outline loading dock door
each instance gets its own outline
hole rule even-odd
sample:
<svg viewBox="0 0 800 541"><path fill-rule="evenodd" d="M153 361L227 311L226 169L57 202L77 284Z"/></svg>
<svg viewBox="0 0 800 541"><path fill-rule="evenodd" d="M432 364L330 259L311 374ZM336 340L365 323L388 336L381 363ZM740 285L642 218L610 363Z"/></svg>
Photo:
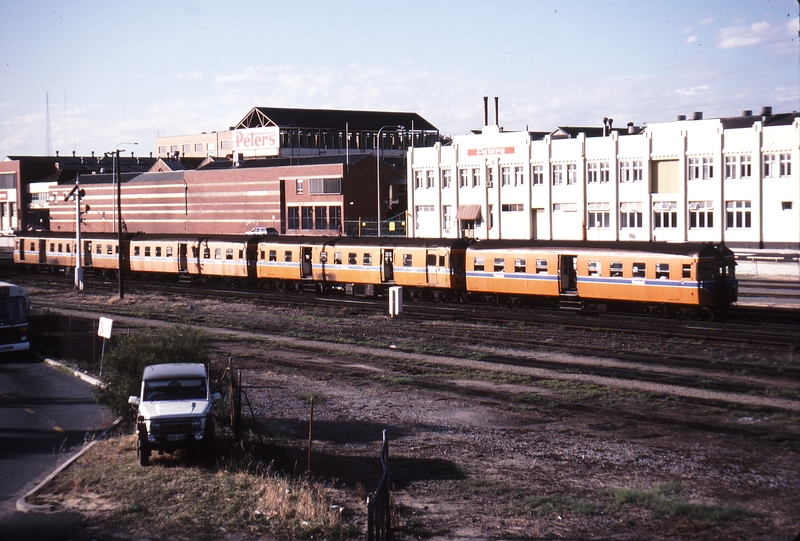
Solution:
<svg viewBox="0 0 800 541"><path fill-rule="evenodd" d="M559 270L560 292L572 292L577 291L577 277L576 264L577 256L573 255L561 255L559 259Z"/></svg>
<svg viewBox="0 0 800 541"><path fill-rule="evenodd" d="M393 271L393 250L388 249L383 251L383 265L382 267L383 271L382 282L394 282Z"/></svg>

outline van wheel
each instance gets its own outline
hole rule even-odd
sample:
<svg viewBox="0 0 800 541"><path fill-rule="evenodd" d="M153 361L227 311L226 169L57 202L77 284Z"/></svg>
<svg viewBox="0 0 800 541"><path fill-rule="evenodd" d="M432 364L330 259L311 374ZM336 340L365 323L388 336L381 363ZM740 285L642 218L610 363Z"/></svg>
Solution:
<svg viewBox="0 0 800 541"><path fill-rule="evenodd" d="M146 466L150 465L150 455L151 451L145 442L140 438L137 444L137 453L139 461L140 466Z"/></svg>

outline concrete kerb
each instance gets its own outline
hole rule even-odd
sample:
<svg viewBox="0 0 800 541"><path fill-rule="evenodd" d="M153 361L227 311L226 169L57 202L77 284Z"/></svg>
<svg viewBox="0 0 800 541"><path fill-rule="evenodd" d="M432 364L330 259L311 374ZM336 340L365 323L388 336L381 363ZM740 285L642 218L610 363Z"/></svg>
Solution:
<svg viewBox="0 0 800 541"><path fill-rule="evenodd" d="M59 474L75 462L97 443L101 440L113 429L119 425L123 418L121 415L95 439L85 446L73 456L58 467L40 483L16 501L16 509L24 513L40 511L47 511L53 508L49 505L37 505L29 503L27 500L34 495ZM48 365L65 371L91 384L96 386L101 384L100 380L76 370L70 368L59 362L49 359L43 361Z"/></svg>

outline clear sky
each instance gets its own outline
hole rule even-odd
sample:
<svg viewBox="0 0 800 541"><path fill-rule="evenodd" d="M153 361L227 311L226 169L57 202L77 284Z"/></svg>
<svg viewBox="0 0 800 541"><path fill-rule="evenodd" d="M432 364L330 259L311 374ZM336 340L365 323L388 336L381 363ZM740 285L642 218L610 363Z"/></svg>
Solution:
<svg viewBox="0 0 800 541"><path fill-rule="evenodd" d="M736 115L769 104L775 113L800 110L800 60L797 0L526 0L324 1L186 0L182 1L0 0L0 155L45 155L48 93L52 153L87 155L109 151L121 142L138 141L138 147L121 146L142 156L155 151L155 137L228 129L256 106L399 111L417 112L447 135L460 135L483 125L483 96L499 97L500 124L507 130L551 130L560 125L602 126L602 117L615 118L614 126L675 120L675 115L703 111L705 118Z"/></svg>

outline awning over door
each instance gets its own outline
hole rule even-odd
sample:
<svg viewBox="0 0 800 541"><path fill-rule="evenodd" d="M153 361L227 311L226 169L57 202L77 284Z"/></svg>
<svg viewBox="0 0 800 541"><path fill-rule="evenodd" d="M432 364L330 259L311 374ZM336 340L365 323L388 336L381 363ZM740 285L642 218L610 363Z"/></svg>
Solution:
<svg viewBox="0 0 800 541"><path fill-rule="evenodd" d="M461 220L476 220L480 219L481 215L481 205L476 204L474 205L460 205L457 210L456 219Z"/></svg>

